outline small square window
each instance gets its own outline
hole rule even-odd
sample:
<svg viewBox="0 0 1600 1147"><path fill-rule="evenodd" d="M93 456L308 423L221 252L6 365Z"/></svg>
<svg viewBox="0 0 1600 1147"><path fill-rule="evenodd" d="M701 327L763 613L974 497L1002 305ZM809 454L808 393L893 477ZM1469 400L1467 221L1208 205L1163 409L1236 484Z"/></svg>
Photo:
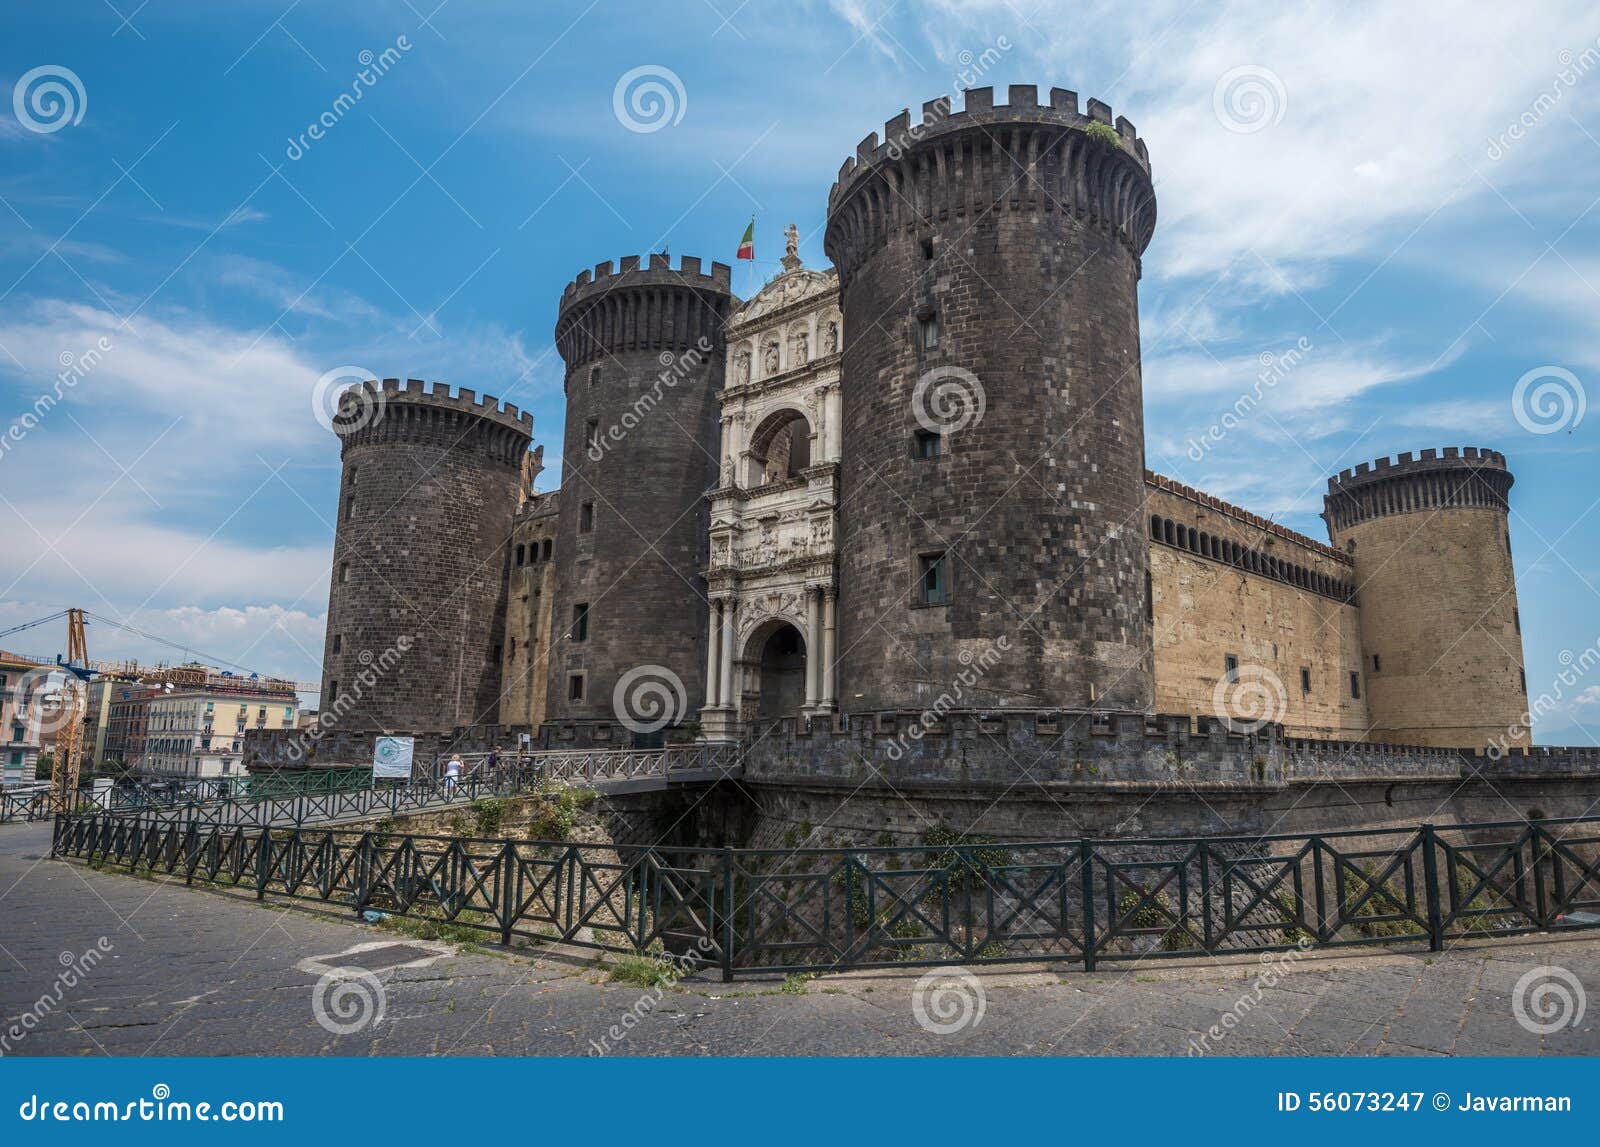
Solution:
<svg viewBox="0 0 1600 1147"><path fill-rule="evenodd" d="M942 435L937 432L919 428L914 435L914 457L921 459L930 459L940 457L942 453Z"/></svg>
<svg viewBox="0 0 1600 1147"><path fill-rule="evenodd" d="M568 699L572 702L583 702L585 693L585 677L582 673L569 674L568 687Z"/></svg>
<svg viewBox="0 0 1600 1147"><path fill-rule="evenodd" d="M594 502L587 502L580 505L580 512L579 529L580 533L587 533L592 532L594 523Z"/></svg>
<svg viewBox="0 0 1600 1147"><path fill-rule="evenodd" d="M921 604L928 605L946 604L949 600L949 579L947 558L944 552L926 554L918 556L918 599Z"/></svg>
<svg viewBox="0 0 1600 1147"><path fill-rule="evenodd" d="M571 641L580 642L586 641L588 635L589 617L589 605L585 603L578 603L573 605L573 619L571 631Z"/></svg>

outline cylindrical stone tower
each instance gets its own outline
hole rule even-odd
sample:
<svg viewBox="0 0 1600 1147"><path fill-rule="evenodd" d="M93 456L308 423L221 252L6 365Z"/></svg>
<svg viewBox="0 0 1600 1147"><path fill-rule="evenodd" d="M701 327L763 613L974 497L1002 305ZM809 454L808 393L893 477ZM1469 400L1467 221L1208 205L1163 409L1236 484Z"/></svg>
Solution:
<svg viewBox="0 0 1600 1147"><path fill-rule="evenodd" d="M703 704L707 618L704 571L708 556L706 491L716 484L720 435L718 398L724 371L723 325L734 302L728 265L713 262L708 275L697 258L684 257L676 271L666 255L652 255L644 268L636 255L583 272L563 293L554 337L566 364L566 407L546 723L577 726L576 738L640 744L657 743L668 725L686 722Z"/></svg>
<svg viewBox="0 0 1600 1147"><path fill-rule="evenodd" d="M862 142L830 193L825 246L841 277L845 329L840 564L840 698L846 710L922 709L949 695L961 708L1148 708L1152 702L1152 645L1146 619L1148 545L1143 527L1143 441L1137 284L1156 214L1148 157L1131 124L1094 99L1080 115L1076 93L1055 89L1042 107L1033 86L1012 86L1008 106L994 107L992 89L969 89L962 113L935 100L914 127L906 111Z"/></svg>
<svg viewBox="0 0 1600 1147"><path fill-rule="evenodd" d="M498 720L508 543L518 499L519 467L532 437L532 416L463 388L453 396L448 385L388 379L345 393L332 425L341 440L342 471L322 684L321 713L333 715L329 727L347 731L427 732Z"/></svg>
<svg viewBox="0 0 1600 1147"><path fill-rule="evenodd" d="M1330 480L1323 514L1333 544L1354 556L1363 656L1363 666L1347 689L1366 688L1372 741L1468 748L1528 745L1520 622L1508 529L1508 493L1513 481L1502 454L1486 449L1449 447L1364 463Z"/></svg>

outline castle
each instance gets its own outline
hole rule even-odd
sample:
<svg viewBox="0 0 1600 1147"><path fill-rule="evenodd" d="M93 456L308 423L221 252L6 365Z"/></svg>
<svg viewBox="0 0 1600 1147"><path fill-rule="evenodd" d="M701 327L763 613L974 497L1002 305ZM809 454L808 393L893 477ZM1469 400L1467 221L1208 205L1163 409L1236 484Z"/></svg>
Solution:
<svg viewBox="0 0 1600 1147"><path fill-rule="evenodd" d="M1478 447L1427 449L1354 467L1328 479L1325 543L1145 469L1137 286L1157 217L1149 157L1132 124L1068 90L1013 86L1004 106L985 88L898 117L860 143L829 191L825 244L833 269L805 268L791 226L783 270L748 301L734 296L728 265L654 255L584 269L562 292L554 339L566 365L561 490L539 493L530 417L470 391L384 379L349 393L335 423L344 459L321 704L347 729L417 734L492 725L549 748L753 740L774 721L790 776L828 769L819 737L917 735L916 756L953 777L968 767L927 742L950 728L1019 728L1044 739L1062 725L1140 736L1174 716L1239 735L1402 746L1427 769L1437 750L1527 747L1527 699L1507 516L1511 477L1502 454Z"/></svg>

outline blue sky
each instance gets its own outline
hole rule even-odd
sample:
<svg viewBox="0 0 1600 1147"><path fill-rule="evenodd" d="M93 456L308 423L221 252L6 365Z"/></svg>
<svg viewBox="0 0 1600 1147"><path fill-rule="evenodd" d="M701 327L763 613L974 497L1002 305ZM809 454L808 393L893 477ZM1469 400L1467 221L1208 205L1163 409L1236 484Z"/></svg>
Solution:
<svg viewBox="0 0 1600 1147"><path fill-rule="evenodd" d="M0 105L0 421L14 427L70 360L107 345L61 400L0 455L0 628L76 603L257 669L315 679L325 615L338 451L312 410L318 378L340 366L470 386L531 408L547 458L559 458L561 365L549 341L561 286L595 261L662 249L728 261L752 212L763 259L779 250L781 226L797 222L807 263L821 265L826 188L856 142L899 110L970 84L1058 84L1103 99L1134 121L1152 153L1161 212L1141 292L1149 465L1321 538L1320 496L1329 472L1399 450L1466 443L1503 449L1516 475L1512 519L1531 694L1561 693L1536 730L1541 742L1595 743L1600 729L1600 680L1558 683L1563 666L1600 639L1600 412L1577 410L1600 397L1600 15L1589 4L1429 5L1427 15L1305 4L1262 14L1239 5L816 0L779 6L730 0L542 5L425 0L315 5L68 0L7 8L0 44L0 96L37 68L70 69L66 111ZM638 67L678 79L660 130L631 131L614 106L618 80ZM1243 420L1202 450L1193 446L1255 383L1262 359L1309 347ZM1568 404L1517 418L1513 391L1528 373ZM91 635L95 655L155 657L162 651L102 628ZM362 95L316 139L299 138L353 88ZM53 633L5 644L49 653Z"/></svg>

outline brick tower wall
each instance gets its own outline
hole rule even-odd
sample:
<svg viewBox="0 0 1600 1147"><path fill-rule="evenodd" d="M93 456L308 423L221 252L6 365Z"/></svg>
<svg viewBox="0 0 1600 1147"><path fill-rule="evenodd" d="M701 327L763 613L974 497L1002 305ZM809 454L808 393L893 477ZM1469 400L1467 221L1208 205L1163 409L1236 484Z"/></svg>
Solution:
<svg viewBox="0 0 1600 1147"><path fill-rule="evenodd" d="M518 496L519 465L532 437L531 416L465 389L452 396L447 385L388 379L346 394L333 426L341 441L342 469L320 711L334 714L337 729L421 733L498 720L508 541Z"/></svg>
<svg viewBox="0 0 1600 1147"><path fill-rule="evenodd" d="M723 325L731 309L730 267L719 263L702 273L700 260L686 257L675 270L666 255L652 255L646 267L634 256L584 272L564 291L556 331L556 343L566 363L566 410L546 722L589 726L583 737L631 739L613 704L617 682L637 668L647 680L664 682L679 725L703 705L707 611L703 573L708 557L706 491L716 483L720 432L718 402L724 368ZM588 604L587 637L576 639L574 609ZM573 676L583 679L583 699L572 700Z"/></svg>
<svg viewBox="0 0 1600 1147"><path fill-rule="evenodd" d="M1057 89L1041 107L1034 87L1011 87L1008 106L994 107L992 89L971 89L959 114L942 101L926 105L919 127L904 113L862 142L830 193L826 248L841 277L845 329L840 564L840 697L847 711L926 707L981 665L961 704L995 708L1102 707L1146 710L1153 700L1151 635L1146 620L1147 537L1143 522L1143 430L1137 295L1141 256L1155 227L1155 204L1146 152L1131 124L1094 99L1080 115L1075 94ZM914 603L919 558L942 549L952 585L949 605ZM948 428L938 458L916 457L914 435L929 425ZM938 322L938 346L923 347L928 319ZM918 381L944 367L920 393ZM970 400L981 389L981 417Z"/></svg>
<svg viewBox="0 0 1600 1147"><path fill-rule="evenodd" d="M1363 653L1362 677L1368 697L1372 740L1470 748L1528 745L1520 622L1507 523L1510 475L1503 455L1489 450L1451 448L1359 465L1330 480L1324 514L1333 544L1350 552L1355 564Z"/></svg>

